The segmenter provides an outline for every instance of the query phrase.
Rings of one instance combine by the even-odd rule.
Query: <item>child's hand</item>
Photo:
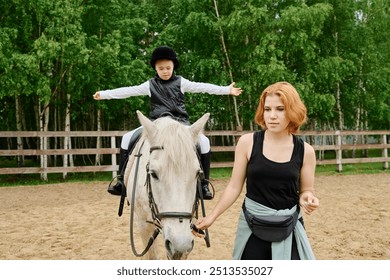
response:
[[[234,87],[235,83],[234,81],[230,86],[230,95],[237,96],[238,96],[242,93],[242,89],[240,88],[236,88]]]
[[[96,100],[100,100],[100,92],[96,92],[93,96],[94,99]]]

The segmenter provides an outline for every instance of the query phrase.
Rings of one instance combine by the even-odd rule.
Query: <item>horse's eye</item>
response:
[[[150,175],[151,175],[153,179],[158,180],[159,179],[155,171],[150,171]]]

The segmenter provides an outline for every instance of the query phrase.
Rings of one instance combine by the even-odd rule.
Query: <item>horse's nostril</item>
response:
[[[166,240],[165,243],[165,247],[168,253],[171,254],[172,254],[171,242],[168,240]]]

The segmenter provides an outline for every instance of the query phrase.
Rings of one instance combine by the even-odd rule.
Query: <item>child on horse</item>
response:
[[[111,90],[98,91],[93,96],[94,100],[107,99],[121,99],[134,96],[148,95],[150,98],[150,119],[154,120],[165,116],[169,116],[176,120],[188,125],[190,125],[189,118],[185,104],[185,93],[205,93],[223,95],[239,96],[243,89],[234,87],[234,82],[228,86],[221,86],[205,83],[193,82],[188,80],[181,76],[175,75],[174,71],[178,69],[179,65],[179,61],[175,52],[172,48],[165,46],[160,46],[153,51],[150,62],[151,67],[156,71],[156,75],[147,81],[139,85],[119,88]],[[129,132],[123,136],[121,144],[119,169],[120,173],[118,176],[116,185],[109,185],[108,192],[114,195],[120,195],[124,186],[123,180],[127,158],[132,149],[129,145],[131,137],[138,128]],[[199,142],[201,155],[200,156],[200,161],[204,174],[202,185],[203,198],[207,200],[212,200],[213,196],[208,187],[210,168],[210,144],[208,138],[202,134]]]

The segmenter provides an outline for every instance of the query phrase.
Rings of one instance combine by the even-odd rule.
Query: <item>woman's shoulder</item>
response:
[[[255,139],[259,139],[259,137],[263,137],[264,133],[264,130],[257,130],[259,131],[250,132],[243,134],[240,138],[241,141],[246,143],[251,142],[251,144],[254,140]]]
[[[245,134],[240,137],[237,143],[236,150],[236,157],[240,157],[241,156],[245,157],[248,162],[252,151],[254,136],[255,132],[251,132]]]
[[[308,143],[304,141],[303,140],[304,146],[304,158],[307,159],[315,160],[316,157],[314,148]]]
[[[302,141],[304,145],[305,153],[306,151],[310,153],[314,153],[315,152],[313,146],[308,143],[307,142],[302,140]]]
[[[254,140],[254,136],[256,132],[251,132],[241,135],[237,143],[237,148],[244,149],[252,148]]]
[[[248,132],[250,133],[246,133],[241,136],[240,137],[238,142],[245,143],[247,143],[249,141],[253,141],[253,137],[256,132]]]

